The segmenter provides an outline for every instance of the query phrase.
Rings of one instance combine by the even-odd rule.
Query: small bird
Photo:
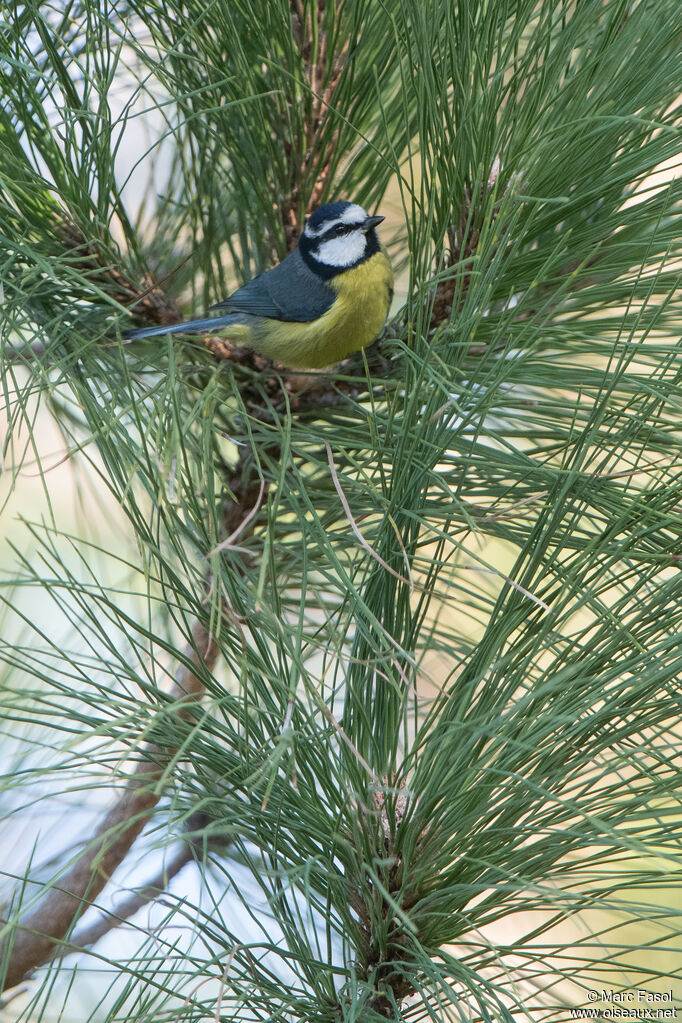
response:
[[[370,215],[359,205],[343,200],[318,207],[308,218],[295,250],[276,266],[249,281],[225,300],[212,307],[216,314],[167,326],[156,326],[128,331],[122,336],[132,339],[175,333],[219,333],[229,341],[291,368],[321,368],[332,365],[372,342],[383,328],[393,294],[393,272],[387,256],[379,243],[375,227],[386,218]]]

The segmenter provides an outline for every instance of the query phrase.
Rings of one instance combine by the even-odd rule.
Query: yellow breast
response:
[[[380,251],[358,266],[339,274],[328,282],[338,296],[330,309],[319,319],[310,323],[296,323],[266,320],[254,328],[251,339],[234,340],[238,343],[249,345],[262,354],[292,368],[322,368],[333,364],[371,343],[383,328],[393,294],[393,274],[390,263],[384,252]]]

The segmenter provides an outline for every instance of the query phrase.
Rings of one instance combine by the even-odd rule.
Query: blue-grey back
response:
[[[297,249],[285,258],[281,263],[248,282],[240,289],[223,301],[212,307],[216,310],[260,316],[291,322],[311,322],[322,316],[331,306],[335,299],[335,291],[308,267]]]

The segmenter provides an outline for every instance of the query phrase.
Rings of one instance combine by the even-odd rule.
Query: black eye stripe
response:
[[[362,225],[350,223],[347,224],[342,223],[333,226],[323,233],[320,240],[324,241],[350,233],[357,230]]]

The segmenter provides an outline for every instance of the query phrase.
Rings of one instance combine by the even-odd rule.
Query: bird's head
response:
[[[320,206],[307,219],[304,230],[299,240],[299,249],[303,258],[309,267],[320,276],[330,278],[363,262],[381,250],[375,228],[386,218],[379,216],[371,216],[359,205],[344,200]]]

